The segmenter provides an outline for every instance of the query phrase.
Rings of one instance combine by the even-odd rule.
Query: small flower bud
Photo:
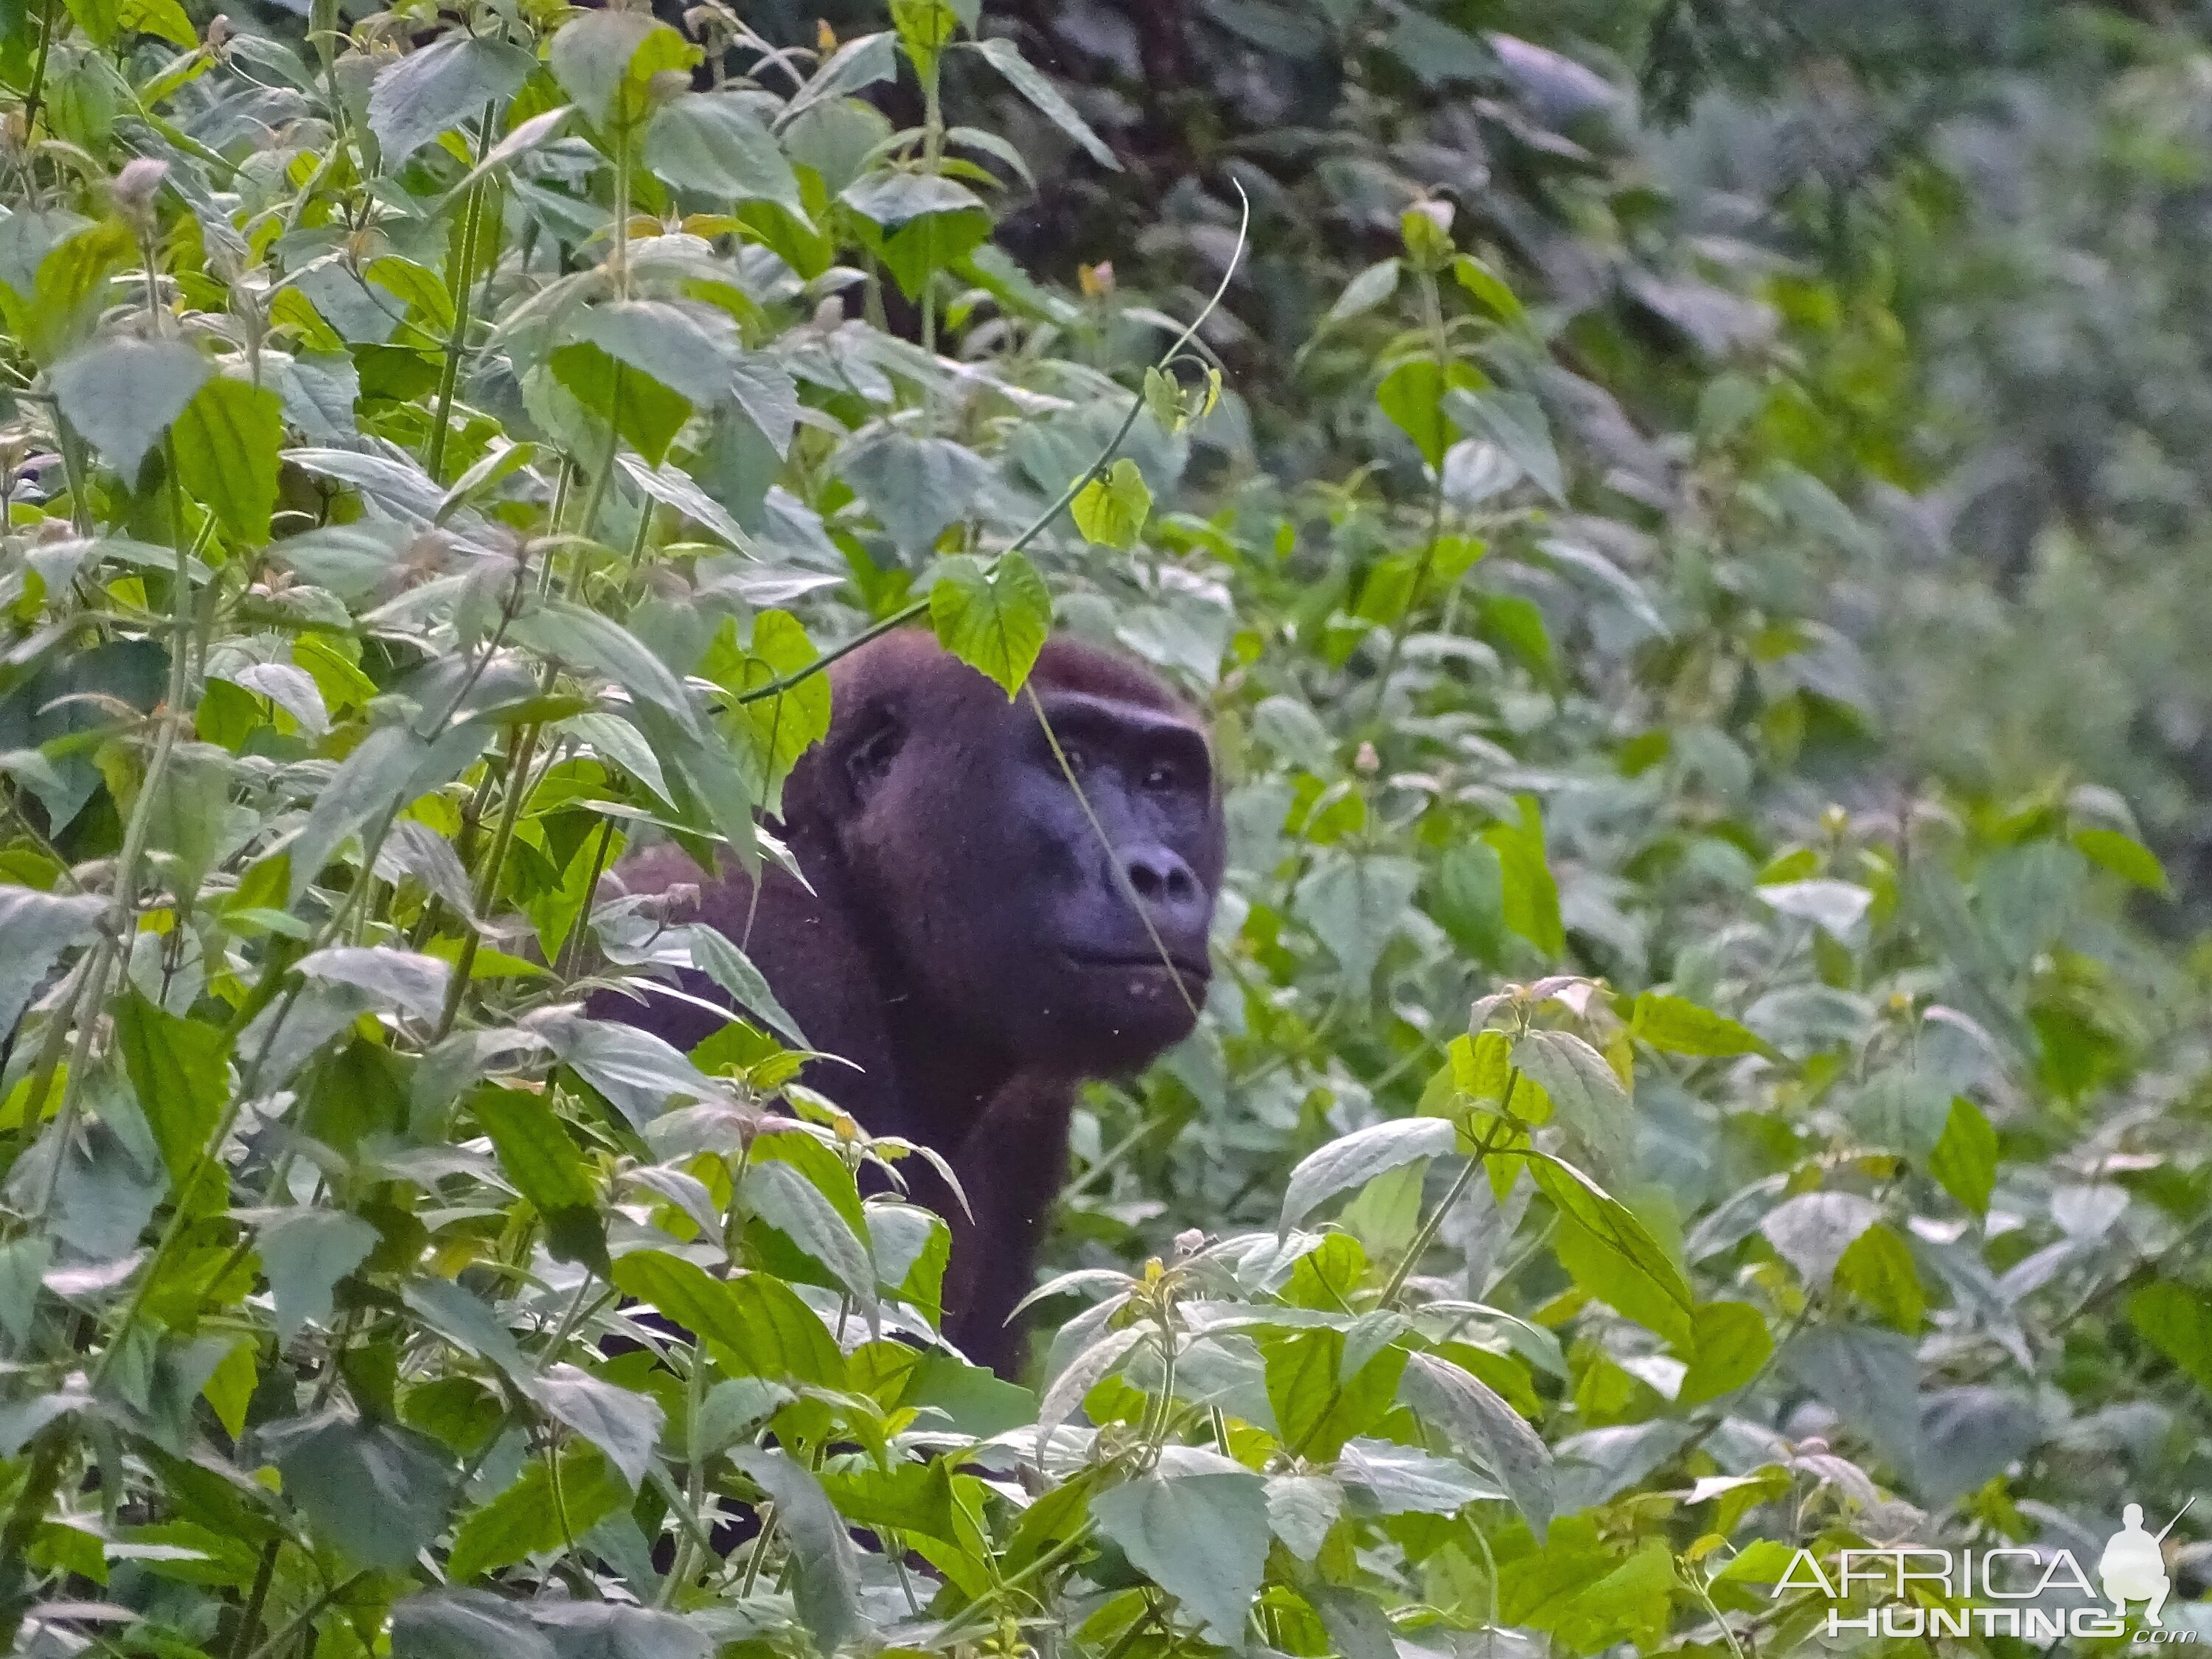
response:
[[[130,221],[143,234],[152,228],[154,204],[170,172],[167,162],[149,157],[138,157],[127,163],[110,185],[111,197],[118,213]]]
[[[1096,300],[1110,296],[1115,291],[1115,281],[1114,267],[1110,261],[1102,261],[1095,264],[1085,264],[1079,267],[1079,283],[1080,290],[1086,298]]]
[[[1178,1258],[1187,1258],[1196,1254],[1204,1246],[1205,1236],[1201,1229],[1193,1228],[1179,1233],[1174,1240],[1174,1247]]]

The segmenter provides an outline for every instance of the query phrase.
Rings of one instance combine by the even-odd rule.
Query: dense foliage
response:
[[[1674,3],[1585,64],[1457,9],[1210,0],[1180,51],[1089,3],[1009,30],[953,0],[897,0],[800,31],[769,8],[684,14],[428,3],[343,20],[319,0],[301,42],[171,0],[39,0],[0,14],[0,1626],[19,1651],[222,1655],[1784,1653],[1813,1644],[1832,1604],[1778,1588],[1794,1551],[2035,1543],[2094,1560],[2124,1501],[2168,1517],[2212,1468],[2212,1088],[2199,972],[2161,941],[2190,915],[2112,781],[2156,793],[2168,845],[2190,786],[2177,740],[2107,753],[2128,733],[2133,691],[2115,691],[2054,739],[1968,667],[2025,683],[2041,618],[2161,611],[2106,684],[2180,674],[2199,597],[2153,556],[2192,501],[2136,473],[2077,501],[2056,457],[2188,429],[2187,405],[2133,409],[2112,366],[2047,353],[2009,375],[1968,301],[2095,167],[2181,210],[2179,167],[2038,130],[2012,219],[1962,198],[1960,171],[1899,106],[1924,56],[1890,40],[1809,41],[1761,7]],[[1030,1387],[990,1376],[933,1342],[949,1231],[897,1195],[921,1156],[796,1082],[805,1034],[776,1017],[741,943],[600,878],[629,848],[673,836],[704,861],[781,858],[777,791],[825,726],[831,654],[883,627],[917,625],[1018,694],[1048,626],[1115,643],[1172,676],[1209,711],[1233,830],[1218,975],[1199,1034],[1142,1079],[1091,1091],[1079,1121]],[[2017,449],[2056,385],[2112,376],[2108,418],[2023,463],[2038,568],[1960,571],[1936,485],[1996,432]],[[591,991],[695,967],[759,1012],[689,1053],[579,1013]],[[2187,74],[2149,49],[2080,97],[2081,120],[2129,131]],[[2167,1538],[2171,1626],[2203,1630],[2209,1518],[2193,1510]],[[2029,73],[2067,34],[2035,33],[1957,85]],[[2134,277],[2132,313],[2180,319],[2176,269]]]

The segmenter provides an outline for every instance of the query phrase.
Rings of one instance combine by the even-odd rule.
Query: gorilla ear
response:
[[[887,775],[908,738],[907,724],[897,709],[886,704],[868,712],[858,724],[849,741],[845,745],[839,762],[844,781],[855,802],[864,804]]]

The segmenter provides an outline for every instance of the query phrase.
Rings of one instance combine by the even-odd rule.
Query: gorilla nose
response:
[[[1203,937],[1209,919],[1206,888],[1183,857],[1164,847],[1154,845],[1123,849],[1122,864],[1131,888],[1158,925],[1172,931],[1186,931]]]

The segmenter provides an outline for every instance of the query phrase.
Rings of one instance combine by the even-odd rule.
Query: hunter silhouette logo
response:
[[[2126,1617],[2128,1603],[2139,1601],[2148,1602],[2142,1616],[2151,1627],[2161,1626],[2161,1610],[2172,1587],[2165,1565],[2161,1546],[2165,1538],[2196,1500],[2192,1498],[2166,1527],[2154,1537],[2143,1528],[2142,1506],[2130,1503],[2124,1509],[2123,1528],[2109,1540],[2100,1559],[2100,1578],[2106,1595],[2118,1616]]]

